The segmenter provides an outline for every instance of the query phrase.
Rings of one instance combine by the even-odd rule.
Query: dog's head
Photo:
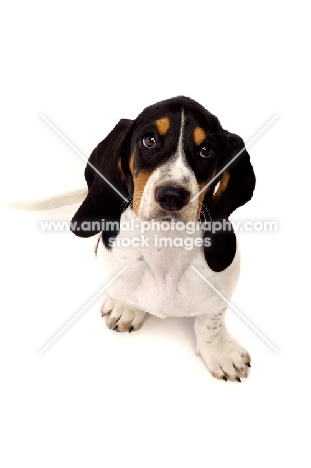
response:
[[[233,161],[232,160],[244,147],[243,140],[238,136],[223,130],[217,118],[195,101],[184,97],[178,97],[163,101],[146,108],[135,120],[121,120],[106,138],[97,147],[92,153],[85,171],[85,176],[88,186],[88,195],[72,220],[75,234],[87,237],[100,232],[100,221],[119,221],[122,209],[129,202],[137,216],[144,220],[159,219],[173,219],[186,222],[209,218],[213,221],[225,221],[235,209],[244,204],[252,197],[256,179],[246,149]],[[234,232],[220,230],[212,236],[211,246],[205,249],[205,256],[210,267],[216,271],[221,271],[229,265],[234,257],[236,248]],[[80,228],[84,221],[92,222],[97,221],[98,228],[84,230]],[[109,237],[118,234],[117,230],[113,233],[103,231],[103,241],[107,246]]]

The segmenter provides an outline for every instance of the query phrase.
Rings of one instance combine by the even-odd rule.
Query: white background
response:
[[[229,328],[253,356],[250,377],[240,385],[214,380],[194,351],[193,319],[148,319],[140,331],[132,334],[112,333],[99,316],[100,297],[41,356],[38,351],[91,300],[105,282],[97,273],[89,242],[70,233],[42,233],[39,228],[39,219],[71,219],[77,205],[45,213],[21,213],[4,207],[1,219],[1,316],[0,333],[1,365],[1,443],[0,462],[3,467],[181,467],[240,467],[310,466],[310,307],[308,298],[310,269],[309,244],[310,117],[309,18],[306,2],[213,2],[193,0],[189,2],[72,2],[7,2],[1,13],[1,159],[0,192],[3,200],[40,198],[83,186],[84,161],[49,128],[39,115],[43,114],[87,157],[121,117],[134,118],[144,107],[159,100],[182,94],[198,100],[221,120],[223,127],[242,136],[246,143],[275,115],[280,116],[249,150],[257,178],[257,187],[252,201],[233,215],[238,220],[277,220],[279,227],[277,233],[239,233],[243,263],[240,282],[231,302],[280,350],[278,355],[230,310],[227,317]]]

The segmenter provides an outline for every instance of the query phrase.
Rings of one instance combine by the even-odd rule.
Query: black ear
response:
[[[104,229],[108,222],[120,222],[121,208],[130,194],[131,181],[129,179],[129,175],[123,172],[123,168],[130,155],[130,130],[132,122],[131,120],[122,119],[109,134],[93,151],[88,161],[85,171],[85,177],[88,187],[88,194],[71,221],[71,229],[77,236],[84,237],[89,237],[103,231],[103,241],[107,247],[109,238],[114,237],[118,234],[117,226],[113,229]]]
[[[228,218],[232,212],[249,201],[252,197],[256,181],[253,169],[248,152],[244,148],[245,146],[243,140],[238,136],[225,131],[226,147],[226,154],[221,166],[218,171],[230,163],[220,177],[220,185],[211,199],[211,195],[206,195],[204,201],[204,205],[208,207],[213,223],[218,222],[217,227],[222,226],[220,230],[205,233],[205,237],[210,237],[211,241],[210,247],[205,247],[205,257],[208,264],[213,271],[221,271],[228,267],[232,262],[235,256],[236,250],[236,238],[231,224]]]

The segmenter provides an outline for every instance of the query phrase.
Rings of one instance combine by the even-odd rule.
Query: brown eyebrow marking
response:
[[[155,121],[158,130],[160,134],[161,135],[165,135],[167,132],[170,126],[170,120],[168,117],[164,117],[159,119]]]
[[[206,137],[207,136],[205,131],[200,127],[196,127],[194,130],[194,141],[196,146],[200,145],[204,140]]]

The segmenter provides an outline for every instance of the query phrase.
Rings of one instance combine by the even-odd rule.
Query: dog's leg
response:
[[[246,350],[228,333],[224,321],[225,309],[217,313],[197,316],[195,322],[194,327],[197,340],[197,350],[206,364],[211,374],[216,378],[220,379],[240,382],[242,377],[247,377],[250,364],[250,356]]]
[[[127,331],[130,332],[137,330],[142,326],[144,319],[146,315],[146,312],[135,308],[124,302],[111,298],[107,298],[104,302],[101,308],[101,315],[106,317],[106,323],[108,328],[112,329],[116,331],[123,332]]]

